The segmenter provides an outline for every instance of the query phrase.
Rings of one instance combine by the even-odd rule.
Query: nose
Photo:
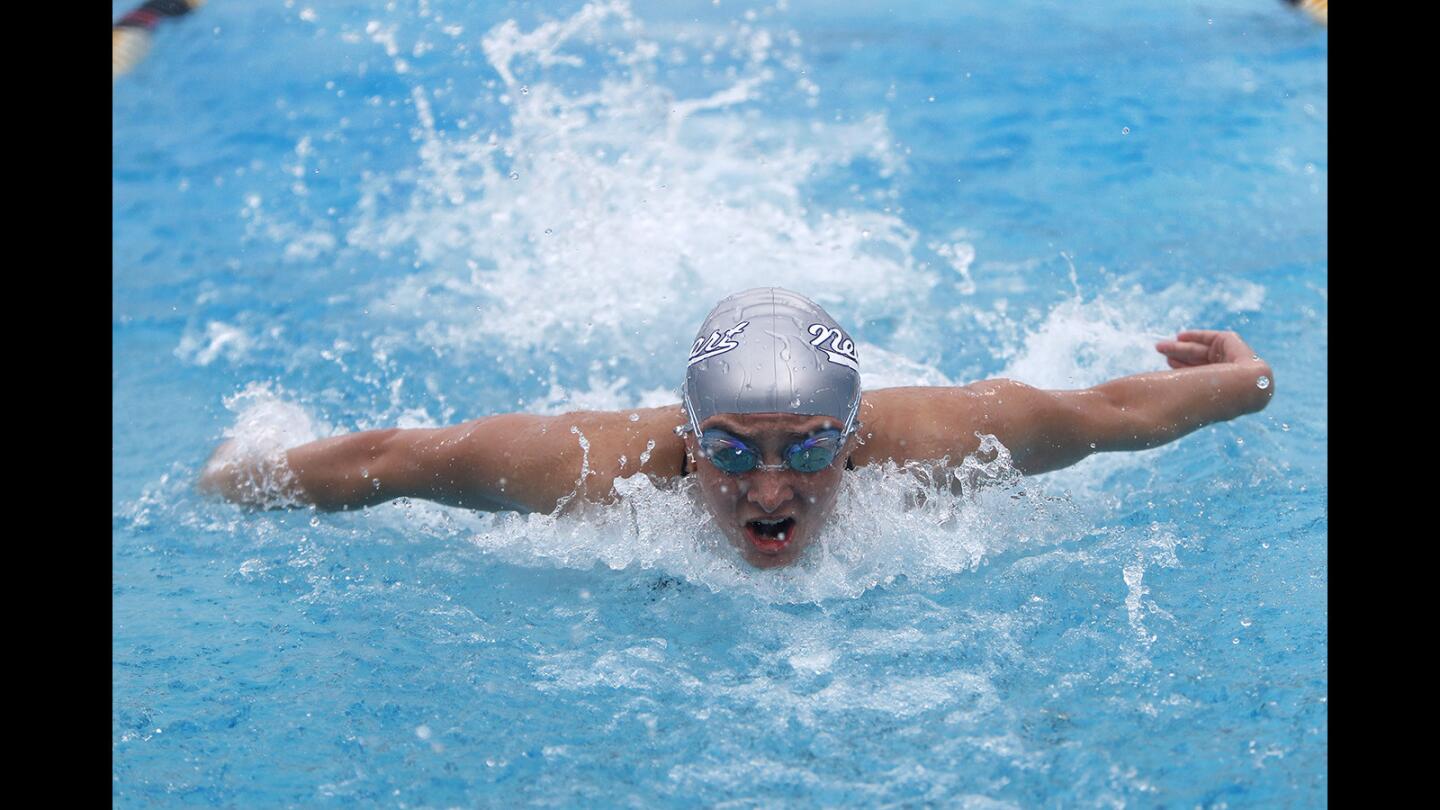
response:
[[[749,488],[746,493],[747,499],[768,513],[773,512],[794,497],[794,491],[787,481],[787,476],[783,473],[777,473],[765,471],[753,473]]]

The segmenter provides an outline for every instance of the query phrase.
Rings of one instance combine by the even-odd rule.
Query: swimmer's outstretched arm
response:
[[[1204,426],[1264,409],[1275,393],[1274,373],[1236,333],[1192,329],[1155,345],[1172,370],[1133,375],[1081,390],[1043,390],[1005,379],[981,381],[962,388],[887,389],[867,394],[860,418],[877,439],[857,452],[857,464],[880,459],[859,457],[878,454],[899,461],[964,457],[979,448],[975,432],[993,434],[1009,450],[1014,467],[1025,474],[1038,474],[1069,466],[1096,452],[1144,450],[1166,444]]]
[[[681,422],[679,406],[619,412],[581,412],[551,416],[508,414],[488,417],[444,428],[375,430],[318,440],[285,451],[282,458],[238,458],[232,442],[220,446],[205,467],[198,487],[238,503],[264,507],[312,505],[326,511],[359,508],[407,496],[481,510],[550,511],[577,494],[581,500],[608,500],[614,480],[643,472],[658,480],[678,474],[684,445],[672,430]]]

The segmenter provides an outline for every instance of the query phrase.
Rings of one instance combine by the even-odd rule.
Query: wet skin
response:
[[[804,550],[832,511],[844,471],[845,461],[854,446],[855,436],[849,437],[831,465],[815,473],[800,472],[785,466],[784,470],[753,470],[737,475],[724,472],[704,458],[694,433],[686,436],[686,447],[703,499],[721,531],[750,563],[763,569],[792,563]],[[718,414],[701,423],[701,431],[719,427],[762,453],[761,464],[784,465],[784,450],[817,432],[842,427],[832,417],[777,414]]]
[[[576,411],[560,415],[498,414],[442,428],[383,429],[325,438],[288,449],[281,458],[222,443],[206,466],[198,486],[235,502],[269,509],[306,505],[325,510],[355,509],[400,498],[419,498],[472,509],[552,513],[572,502],[614,502],[616,480],[644,473],[659,487],[681,475],[681,460],[688,452],[703,500],[723,534],[757,567],[772,567],[796,560],[831,513],[848,457],[857,468],[879,463],[954,462],[978,450],[983,435],[992,435],[1009,450],[1015,470],[1030,476],[1064,468],[1094,453],[1143,450],[1169,443],[1202,427],[1264,409],[1276,391],[1272,369],[1234,332],[1191,329],[1155,346],[1172,368],[1120,378],[1080,390],[1044,390],[1006,379],[985,380],[958,387],[903,387],[867,391],[859,409],[864,432],[849,438],[831,466],[811,474],[783,467],[782,452],[817,431],[836,428],[833,417],[777,414],[715,415],[699,427],[723,429],[761,454],[764,464],[776,466],[731,476],[702,457],[697,436],[675,434],[684,419],[679,404],[626,411]]]

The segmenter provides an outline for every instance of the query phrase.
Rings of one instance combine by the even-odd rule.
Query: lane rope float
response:
[[[122,75],[136,66],[149,51],[153,31],[162,19],[184,16],[203,4],[206,0],[148,0],[125,15],[112,26],[112,84]]]

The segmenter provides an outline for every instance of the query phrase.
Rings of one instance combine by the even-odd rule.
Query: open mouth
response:
[[[747,521],[744,527],[747,538],[754,547],[763,553],[775,554],[779,552],[790,542],[796,522],[794,518],[787,517],[782,519],[764,519]]]

